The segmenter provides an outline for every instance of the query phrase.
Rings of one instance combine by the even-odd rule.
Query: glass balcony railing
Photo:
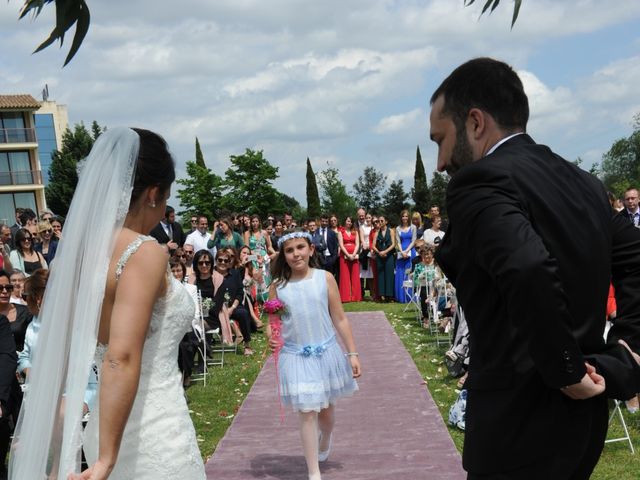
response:
[[[26,171],[20,171],[0,172],[0,186],[11,185],[37,185],[42,184],[42,175],[40,170],[28,170]]]
[[[6,144],[9,143],[36,143],[36,136],[34,128],[8,128],[4,129],[0,129],[0,143]]]

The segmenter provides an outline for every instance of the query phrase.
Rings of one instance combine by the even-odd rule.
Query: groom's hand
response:
[[[587,372],[583,377],[580,382],[563,388],[561,388],[561,392],[570,398],[577,400],[582,400],[591,398],[601,394],[605,391],[605,382],[604,377],[596,373],[595,367],[585,362]]]

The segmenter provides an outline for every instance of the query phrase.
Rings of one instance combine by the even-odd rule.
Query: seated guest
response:
[[[200,323],[200,303],[197,296],[197,290],[195,286],[184,282],[186,270],[185,264],[178,260],[172,258],[169,263],[170,268],[174,278],[180,282],[189,292],[194,300],[196,307],[195,315],[192,324],[192,330],[186,333],[183,337],[179,345],[178,365],[183,375],[183,386],[187,388],[190,384],[194,365],[194,358],[198,348],[199,342],[198,337],[194,331],[198,331],[200,338],[204,338],[204,332]]]
[[[26,306],[13,304],[10,301],[11,293],[14,288],[10,281],[10,275],[5,271],[0,269],[0,316],[4,316],[8,319],[15,343],[17,351],[22,351],[26,332],[28,326],[32,319],[32,315],[29,312]]]
[[[23,299],[23,295],[24,285],[26,278],[25,274],[21,270],[15,269],[10,272],[10,279],[11,283],[14,287],[12,292],[10,302],[14,304],[23,305],[27,305],[27,302]]]
[[[25,273],[27,277],[36,270],[42,268],[48,268],[47,262],[40,252],[35,251],[33,244],[33,236],[31,232],[25,229],[21,229],[16,232],[14,240],[16,247],[16,249],[11,252],[10,257],[12,266],[21,270]]]
[[[193,267],[194,269],[193,261],[195,252],[194,250],[194,246],[189,244],[185,243],[182,248],[184,255],[184,261],[186,269],[185,282],[188,282],[193,275]]]
[[[38,233],[41,241],[34,247],[35,251],[41,253],[47,264],[50,265],[56,254],[58,244],[58,240],[54,236],[52,226],[49,221],[42,221],[38,223]]]
[[[240,332],[236,332],[236,343],[244,342],[244,355],[251,355],[254,353],[250,346],[251,338],[251,320],[249,312],[245,309],[242,303],[244,295],[242,280],[238,274],[232,272],[233,260],[228,249],[224,249],[217,251],[215,271],[213,274],[214,294],[213,298],[214,302],[212,309],[215,316],[226,317],[236,322]]]
[[[429,301],[437,301],[437,297],[438,293],[436,287],[436,282],[443,278],[440,270],[437,266],[434,259],[434,247],[424,245],[419,248],[419,253],[421,261],[415,265],[413,276],[413,281],[414,289],[419,289],[420,301],[422,317],[422,323],[426,329],[429,325]]]

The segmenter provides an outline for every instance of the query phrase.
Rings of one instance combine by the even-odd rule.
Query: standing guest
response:
[[[411,298],[411,292],[406,295],[403,285],[407,270],[410,270],[412,265],[411,261],[415,256],[415,250],[414,248],[417,237],[417,230],[414,224],[410,224],[409,210],[402,210],[400,214],[400,223],[395,232],[395,244],[397,251],[397,257],[395,275],[395,299],[401,303],[408,303]]]
[[[277,256],[279,249],[279,240],[284,233],[284,223],[282,219],[276,218],[273,224],[273,232],[271,235],[271,251],[269,252],[270,256],[270,261],[274,261]]]
[[[379,229],[379,221],[377,216],[372,215],[371,220],[372,227],[369,236],[370,255],[369,268],[372,273],[371,289],[370,290],[373,301],[379,301],[380,297],[378,291],[378,279],[377,256],[375,250],[376,236]]]
[[[219,249],[230,247],[237,249],[241,248],[244,244],[241,234],[233,230],[233,226],[232,221],[228,218],[222,218],[219,223],[219,230],[217,230],[215,234],[207,243],[207,247],[210,249],[214,248]]]
[[[272,238],[271,237],[273,233],[273,222],[267,220],[263,225],[264,230],[265,230],[270,238]]]
[[[190,229],[189,231],[185,233],[185,239],[186,241],[186,237],[192,233],[197,230],[198,224],[198,216],[196,215],[191,215],[190,218]]]
[[[20,223],[24,229],[27,229],[34,237],[37,233],[37,216],[33,210],[29,208],[25,208],[20,215]],[[14,234],[14,238],[17,232],[17,230]]]
[[[31,273],[40,268],[48,268],[47,262],[41,253],[36,251],[33,247],[33,235],[26,229],[20,229],[16,234],[14,240],[17,248],[11,252],[10,257],[11,262],[14,268],[18,268],[26,274],[27,278]]]
[[[0,269],[10,270],[13,268],[11,263],[10,256],[10,252],[11,250],[9,245],[5,243],[4,235],[0,235]],[[4,226],[8,231],[8,228],[5,224]],[[10,237],[10,231],[9,234]]]
[[[371,214],[365,214],[363,223],[358,228],[361,249],[359,255],[361,291],[361,296],[364,300],[365,292],[368,289],[373,298],[373,289],[372,285],[373,281],[373,273],[374,269],[371,268],[371,256],[372,258],[370,238],[373,227]],[[364,212],[364,209],[359,209],[363,212]]]
[[[424,224],[424,228],[426,229],[431,228],[432,224],[432,219],[435,217],[440,217],[440,211],[439,206],[434,204],[430,208],[428,215],[425,216]]]
[[[367,215],[365,209],[361,207],[357,209],[357,214],[356,212],[357,218],[357,222],[356,227],[358,230],[365,224]]]
[[[44,221],[51,222],[54,216],[52,211],[48,210],[43,210],[40,216],[40,221]]]
[[[250,218],[250,229],[244,233],[244,245],[248,246],[252,253],[260,256],[264,258],[271,249],[271,239],[265,230],[261,228],[261,222],[258,215],[252,215]]]
[[[23,224],[21,222],[21,216],[25,210],[24,208],[20,207],[19,207],[15,209],[15,223],[10,228],[12,237],[14,237],[18,230],[22,229],[23,228]]]
[[[12,418],[15,414],[16,404],[20,402],[21,394],[16,375],[17,358],[16,351],[16,347],[9,322],[6,316],[0,314],[0,478],[7,479],[7,470],[5,464],[10,442],[12,425]],[[4,290],[0,290],[0,297],[4,294]]]
[[[342,302],[357,302],[362,300],[361,291],[358,253],[360,246],[358,230],[354,224],[351,216],[347,216],[344,221],[344,225],[338,234],[338,238],[340,253],[340,271],[339,291]]]
[[[63,218],[59,216],[54,216],[50,223],[51,223],[52,228],[54,237],[59,242],[62,238],[62,231],[64,222]]]
[[[13,236],[11,229],[7,224],[3,224],[0,228],[0,239],[5,247],[9,250],[14,249]],[[8,256],[8,251],[7,253]]]
[[[282,338],[273,338],[270,326],[266,332],[271,349],[281,348],[279,359],[279,380],[282,403],[299,412],[301,439],[310,480],[321,480],[319,462],[325,462],[330,454],[335,416],[335,403],[339,398],[352,395],[359,388],[354,378],[361,376],[361,368],[349,321],[343,310],[337,285],[331,274],[316,268],[310,234],[301,232],[293,232],[283,237],[282,254],[276,260],[274,268],[274,280],[269,297],[282,299],[288,310],[282,317]],[[348,352],[343,352],[336,339],[336,331]],[[316,352],[308,356],[309,350]]]
[[[260,318],[259,303],[259,298],[264,296],[266,291],[268,296],[268,287],[265,282],[265,276],[260,266],[256,267],[256,263],[250,259],[253,251],[246,245],[239,250],[237,266],[242,280],[244,297],[243,300],[243,306],[250,314],[253,326],[252,331],[256,330],[263,327],[263,323]]]
[[[640,228],[640,214],[639,201],[638,190],[633,187],[627,189],[624,193],[624,206],[625,208],[620,211],[620,215],[631,223],[636,227]]]
[[[18,269],[13,269],[10,274],[10,281],[13,286],[13,290],[11,294],[11,303],[21,305],[27,305],[27,302],[23,299],[24,287],[26,279],[25,273]]]
[[[165,214],[164,219],[159,222],[152,230],[150,234],[153,237],[157,240],[159,244],[166,245],[170,254],[184,244],[185,238],[181,225],[175,221],[175,209],[168,205],[165,210]]]
[[[0,314],[9,320],[17,351],[21,351],[23,348],[24,341],[27,328],[32,319],[32,316],[25,305],[14,304],[10,302],[11,294],[14,288],[11,283],[9,273],[0,269]]]
[[[213,257],[215,249],[211,247],[208,247],[208,243],[211,239],[211,236],[208,231],[208,220],[206,216],[200,215],[198,218],[198,225],[196,230],[187,236],[184,244],[193,246],[194,253],[203,250],[208,250]]]
[[[292,214],[289,212],[285,212],[283,218],[283,230],[288,231],[292,229],[293,219]]]
[[[422,237],[424,233],[425,229],[423,225],[422,217],[421,213],[416,211],[412,213],[411,218],[411,222],[416,228],[416,234],[418,239]]]
[[[326,249],[326,244],[324,238],[320,233],[317,223],[316,219],[309,219],[307,222],[309,232],[311,236],[314,247],[314,255],[318,256],[318,262],[320,263],[320,257],[318,252],[324,252]]]
[[[249,215],[245,214],[242,217],[242,222],[241,235],[244,235],[244,233],[250,230],[251,226],[251,219]]]
[[[340,227],[338,218],[336,214],[331,214],[330,218],[329,219],[329,225],[331,229],[332,230],[337,234],[339,231],[339,227]]]
[[[338,242],[337,235],[329,226],[329,216],[325,214],[321,215],[321,225],[318,233],[322,238],[326,247],[323,252],[319,252],[321,268],[332,273],[335,277],[337,274]]]
[[[58,241],[54,236],[52,227],[49,221],[43,221],[38,223],[38,231],[40,238],[40,242],[33,248],[44,257],[47,265],[50,265],[54,258],[55,257],[58,245]]]
[[[640,366],[619,340],[626,339],[633,350],[640,350],[640,305],[637,298],[640,281],[640,232],[619,215],[613,215],[604,188],[598,179],[565,160],[525,134],[530,109],[521,79],[509,65],[489,58],[477,58],[457,67],[431,96],[430,137],[438,146],[438,170],[450,174],[446,203],[451,223],[435,258],[455,287],[458,299],[465,311],[470,334],[470,363],[466,383],[467,395],[463,464],[470,479],[500,478],[517,479],[588,479],[600,457],[608,427],[608,396],[625,401],[640,390]],[[606,342],[602,335],[610,281],[616,290],[617,317]]]
[[[437,247],[441,242],[445,234],[445,232],[441,230],[441,217],[435,215],[432,219],[432,223],[431,227],[425,230],[422,239],[424,240],[425,244]]]
[[[394,288],[395,268],[395,255],[393,255],[396,246],[395,241],[395,235],[391,228],[388,227],[385,216],[379,214],[378,219],[378,224],[379,228],[375,235],[375,240],[372,248],[376,256],[376,264],[378,279],[378,295],[381,301],[393,301],[395,293]]]

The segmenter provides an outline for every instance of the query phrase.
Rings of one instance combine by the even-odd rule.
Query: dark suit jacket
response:
[[[161,223],[158,223],[152,230],[149,235],[153,237],[161,244],[167,244],[170,240],[163,227]],[[179,223],[175,222],[172,225],[172,240],[180,246],[183,245],[186,238],[182,229]]]
[[[628,222],[635,226],[632,215],[630,214],[626,208],[623,208],[618,214],[619,216],[623,218]]]
[[[16,346],[9,322],[6,316],[0,314],[0,405],[2,409],[3,418],[7,416],[11,407],[11,399],[16,386],[16,375],[17,361]]]
[[[337,236],[335,232],[329,228],[327,228],[327,236],[326,245],[329,250],[330,254],[329,256],[325,256],[323,252],[318,252],[323,265],[327,269],[333,269],[334,266],[338,257],[338,251],[339,245]],[[322,228],[318,228],[316,235],[321,236],[322,238],[322,242],[324,242],[324,238],[322,234],[321,235]]]
[[[582,404],[567,398],[559,391],[561,387],[579,382],[586,372],[584,361],[590,361],[606,379],[608,395],[619,398],[629,398],[640,389],[640,368],[620,345],[604,343],[603,334],[609,281],[613,278],[618,304],[619,320],[611,331],[611,341],[625,337],[636,349],[640,349],[640,232],[611,211],[604,187],[596,178],[556,155],[549,148],[536,144],[528,135],[519,135],[503,144],[493,153],[461,169],[450,181],[447,192],[449,228],[437,253],[437,260],[456,288],[459,302],[465,310],[470,332],[470,357],[465,443],[463,462],[466,469],[478,474],[515,468],[554,453],[554,432],[562,431],[567,417]]]

